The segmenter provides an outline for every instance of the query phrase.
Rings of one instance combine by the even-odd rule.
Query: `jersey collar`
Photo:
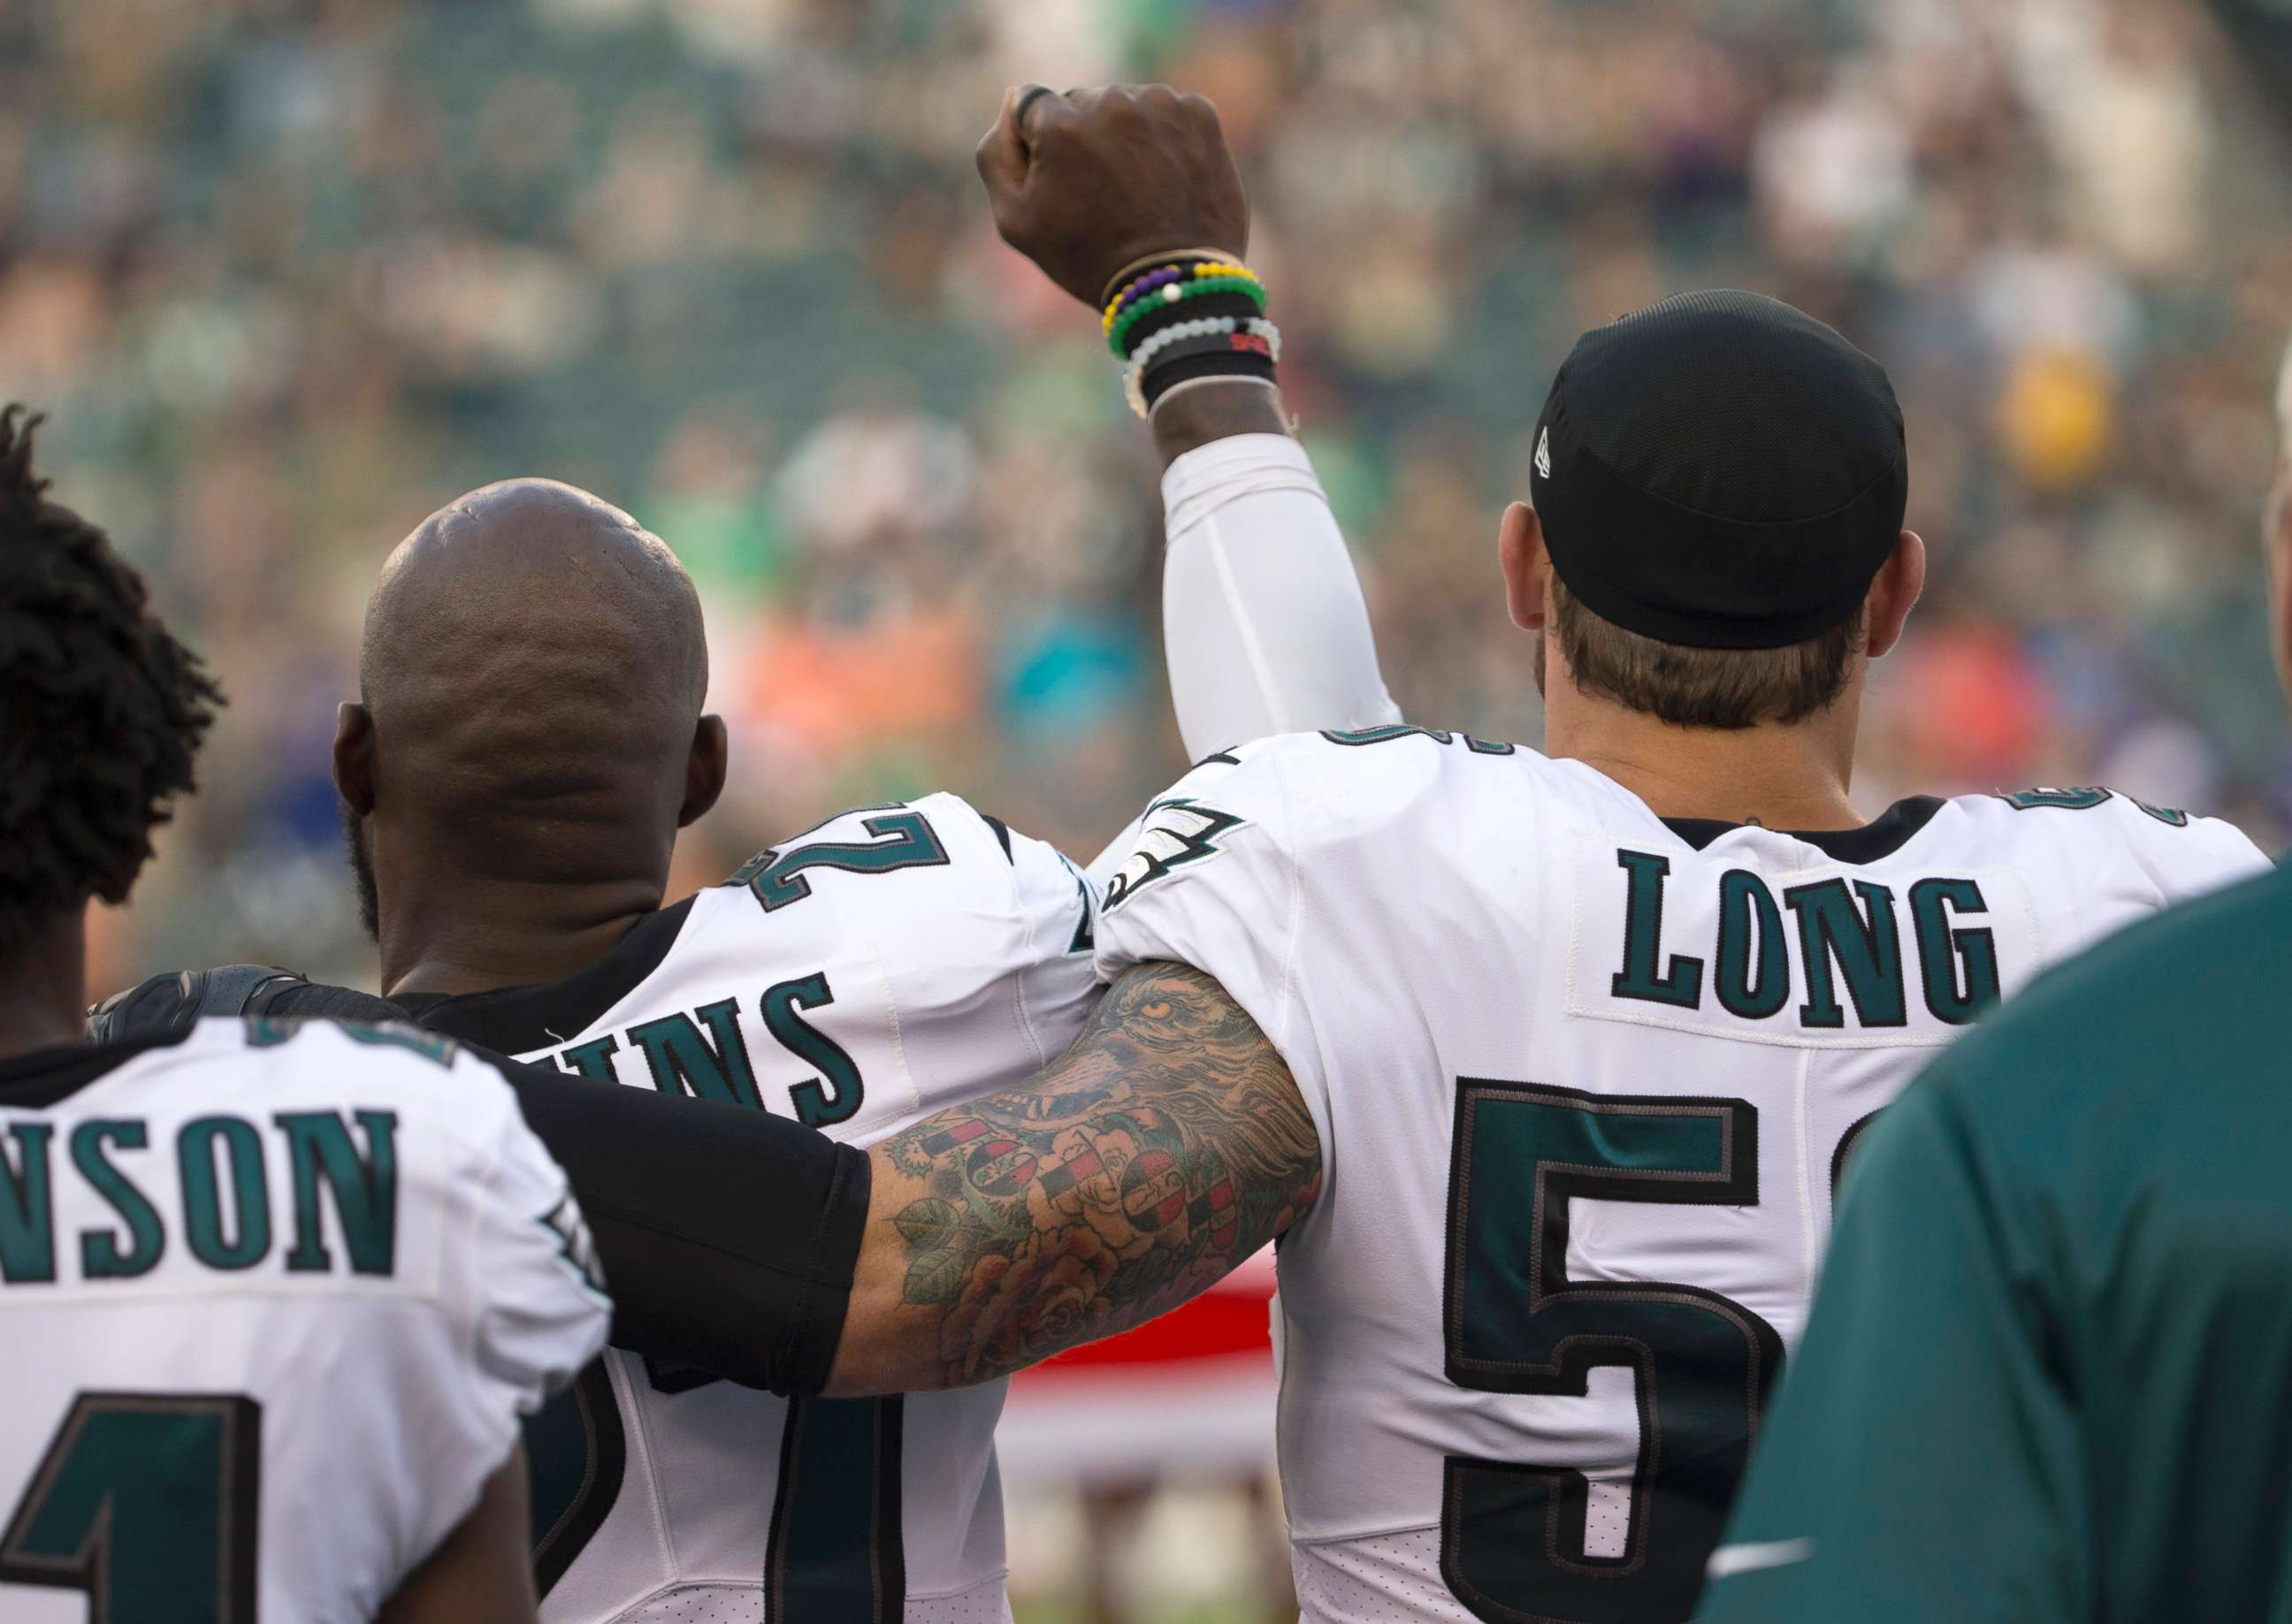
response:
[[[665,959],[689,916],[697,898],[691,897],[641,919],[601,960],[561,980],[458,995],[405,994],[392,1000],[424,1026],[477,1046],[515,1056],[561,1047],[571,1041],[649,977]]]
[[[1930,823],[1945,803],[1939,797],[1917,796],[1896,802],[1879,817],[1860,828],[1841,831],[1776,831],[1788,838],[1813,846],[1837,862],[1862,865],[1892,856]],[[1725,834],[1750,825],[1706,819],[1664,818],[1660,821],[1676,836],[1700,852]]]
[[[29,1051],[0,1063],[0,1106],[31,1109],[51,1108],[134,1058],[157,1049],[180,1045],[198,1025],[194,1021],[177,1032],[103,1045],[59,1045]]]

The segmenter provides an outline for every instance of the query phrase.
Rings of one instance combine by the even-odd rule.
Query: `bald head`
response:
[[[465,657],[485,661],[493,698],[519,700],[562,682],[606,685],[609,701],[698,714],[707,680],[701,607],[691,581],[669,548],[626,513],[576,487],[530,478],[485,486],[432,514],[392,552],[368,606],[361,649],[360,680],[367,703],[380,710],[432,686],[451,688],[458,708],[487,695],[472,694],[473,672],[457,664]]]
[[[480,488],[431,516],[392,552],[367,609],[360,655],[362,706],[346,707],[336,774],[352,811],[391,829],[398,868],[420,860],[520,881],[580,884],[665,870],[676,828],[712,801],[722,772],[722,726],[714,725],[714,780],[698,793],[693,780],[708,670],[700,604],[691,581],[667,546],[622,511],[565,484],[521,478]]]

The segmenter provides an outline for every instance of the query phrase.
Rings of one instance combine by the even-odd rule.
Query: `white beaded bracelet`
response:
[[[1124,384],[1126,398],[1134,414],[1144,419],[1149,414],[1142,390],[1142,377],[1155,358],[1177,343],[1195,338],[1244,332],[1264,340],[1277,366],[1280,358],[1281,336],[1278,326],[1263,318],[1251,318],[1245,321],[1233,318],[1203,318],[1178,324],[1157,333],[1142,343],[1126,365]]]

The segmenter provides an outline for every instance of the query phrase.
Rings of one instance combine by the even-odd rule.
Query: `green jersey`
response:
[[[2279,873],[2127,932],[2030,993],[1946,1056],[1871,1130],[1847,1174],[1821,1290],[1721,1546],[1699,1617],[1715,1624],[1788,1621],[2271,1620],[2292,1624],[2292,877]]]

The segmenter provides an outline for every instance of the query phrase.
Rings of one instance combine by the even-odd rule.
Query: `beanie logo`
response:
[[[1549,432],[1547,428],[1541,432],[1534,460],[1535,468],[1539,476],[1548,480],[1552,478],[1553,469],[1549,444]]]

